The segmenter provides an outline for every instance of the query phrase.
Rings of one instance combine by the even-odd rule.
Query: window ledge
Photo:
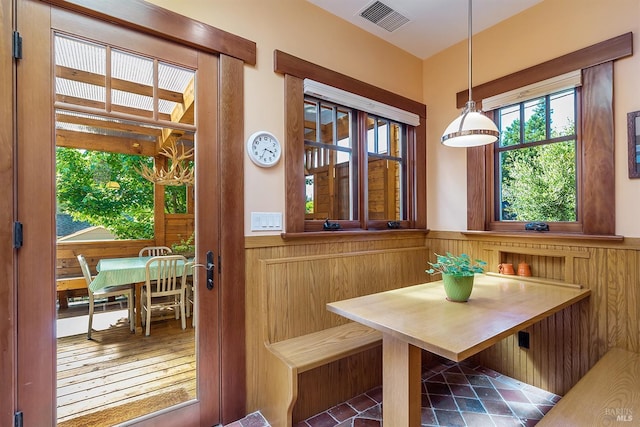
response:
[[[552,239],[575,240],[605,241],[620,242],[624,240],[624,236],[616,235],[593,235],[574,233],[539,232],[534,231],[524,232],[485,231],[481,231],[467,230],[460,233],[464,235],[477,236],[506,237],[514,237],[519,238],[523,237],[537,239]]]
[[[314,239],[343,238],[371,237],[376,236],[382,236],[386,235],[390,236],[411,235],[419,234],[424,235],[428,234],[429,230],[427,229],[405,229],[383,230],[348,230],[322,231],[299,232],[291,233],[281,233],[282,240]]]

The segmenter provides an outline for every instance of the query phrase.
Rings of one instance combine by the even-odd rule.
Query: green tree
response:
[[[535,146],[523,147],[501,153],[501,173],[502,219],[525,221],[576,221],[576,172],[575,141],[571,140]],[[524,124],[525,143],[546,140],[545,107],[543,103],[538,103],[534,108],[532,115]],[[515,120],[502,134],[502,146],[515,146],[520,144],[520,120]],[[572,122],[567,128],[553,134],[549,137],[575,134],[575,126]]]
[[[95,151],[80,150],[58,147],[56,151],[57,173],[56,180],[58,211],[70,214],[75,219],[89,222],[93,225],[100,225],[105,227],[120,239],[152,239],[154,234],[153,213],[153,184],[141,177],[136,170],[143,161],[151,166],[152,158]]]

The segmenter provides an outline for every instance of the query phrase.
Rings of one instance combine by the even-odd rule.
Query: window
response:
[[[305,96],[304,106],[305,114],[304,145],[305,203],[305,220],[357,221],[355,224],[343,223],[347,227],[359,227],[362,219],[368,224],[368,228],[380,227],[374,221],[406,221],[406,195],[407,172],[406,161],[406,125],[350,108]],[[360,199],[362,195],[366,197],[367,212],[360,213]],[[360,169],[358,165],[361,156],[367,166],[366,170]],[[360,133],[357,129],[363,127],[366,132]]]
[[[426,160],[425,105],[281,52],[275,51],[275,71],[285,75],[285,130],[286,234],[294,237],[297,233],[321,231],[326,220],[339,223],[342,230],[385,230],[391,228],[426,229]],[[312,77],[315,84],[307,85],[307,78]],[[324,86],[331,86],[323,95]]]
[[[631,41],[629,36],[623,36],[594,45],[490,82],[485,83],[474,91],[474,95],[484,100],[513,91],[520,91],[518,84],[536,84],[542,75],[550,77],[581,69],[581,87],[574,92],[575,102],[575,137],[568,132],[561,133],[552,126],[553,120],[562,120],[546,114],[548,141],[557,141],[569,146],[571,140],[575,138],[576,197],[576,221],[549,222],[549,232],[557,233],[610,236],[615,234],[614,128],[613,111],[613,69],[615,60],[630,55]],[[496,185],[496,175],[500,165],[500,150],[507,151],[508,143],[502,140],[504,146],[497,144],[467,149],[467,229],[501,232],[525,232],[524,226],[529,219],[518,221],[514,219],[498,220],[502,215],[514,215],[503,204],[502,189]],[[523,146],[530,145],[531,149],[546,144],[542,141],[525,138],[518,141]],[[503,109],[504,119],[498,118],[499,109],[487,112],[497,120],[508,120],[509,109]],[[511,113],[518,117],[528,104],[517,104],[517,112]],[[547,100],[546,95],[543,99],[546,110],[550,110],[551,96]],[[460,92],[458,96],[458,105],[466,92]],[[524,127],[526,115],[520,121]],[[532,104],[532,113],[537,104]]]
[[[495,201],[494,212],[496,221],[513,221],[574,222],[578,220],[577,161],[576,108],[577,90],[573,88],[500,108],[494,114],[501,135],[494,150],[495,178]]]

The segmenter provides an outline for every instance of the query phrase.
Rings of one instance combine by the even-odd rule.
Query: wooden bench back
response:
[[[261,296],[264,341],[273,343],[347,323],[347,319],[327,311],[326,304],[335,301],[430,281],[425,271],[430,251],[425,247],[406,248],[331,254],[261,260],[262,273]]]

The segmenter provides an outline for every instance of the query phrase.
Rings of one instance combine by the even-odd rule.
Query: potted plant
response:
[[[435,263],[427,262],[432,267],[424,272],[430,274],[442,274],[445,291],[448,301],[465,302],[469,299],[473,286],[474,275],[477,273],[483,273],[486,262],[477,259],[473,261],[467,254],[463,254],[456,256],[447,251],[446,255],[435,254],[437,258]]]
[[[195,235],[195,231],[187,240],[181,239],[180,243],[175,243],[171,245],[172,253],[175,254],[182,255],[188,258],[191,258],[195,256],[195,246],[193,243]]]

